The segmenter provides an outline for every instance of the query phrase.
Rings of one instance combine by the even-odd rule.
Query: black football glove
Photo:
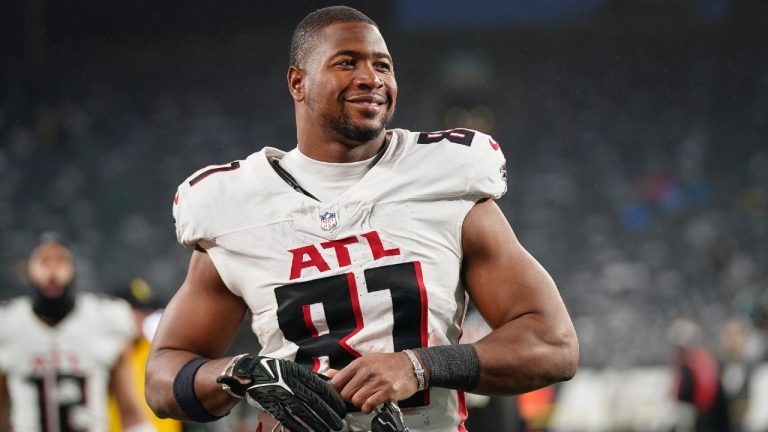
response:
[[[387,402],[382,407],[372,421],[371,426],[371,432],[407,432],[410,430],[404,426],[402,414],[397,405]]]
[[[346,416],[346,406],[337,392],[328,384],[309,370],[292,361],[247,355],[237,360],[230,373],[219,376],[217,382],[224,384],[232,394],[245,397],[249,404],[260,407],[269,413],[286,428],[293,432],[310,432],[297,418],[315,431],[320,432],[339,431],[343,426],[342,418]],[[237,378],[249,381],[243,385]]]

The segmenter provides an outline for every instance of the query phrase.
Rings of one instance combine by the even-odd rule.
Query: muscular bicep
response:
[[[227,289],[208,254],[196,250],[191,257],[188,273],[184,282],[165,310],[157,331],[153,340],[153,352],[166,349],[188,351],[204,357],[213,358],[221,356],[229,346],[243,318],[246,308],[244,301]]]
[[[557,318],[568,317],[554,282],[548,273],[520,243],[499,207],[492,200],[486,200],[475,205],[466,217],[462,231],[462,242],[464,250],[464,280],[473,302],[483,316],[494,329],[505,323],[531,313],[538,313]]]
[[[463,275],[466,287],[475,306],[494,330],[475,344],[482,370],[480,384],[474,391],[485,394],[506,394],[529,391],[556,382],[571,378],[575,373],[578,362],[578,344],[573,326],[553,280],[546,271],[520,244],[502,212],[494,202],[489,200],[476,204],[466,217],[462,230],[464,254]]]

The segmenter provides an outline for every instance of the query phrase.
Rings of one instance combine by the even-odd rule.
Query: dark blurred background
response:
[[[695,319],[713,350],[721,349],[719,334],[724,324],[738,316],[764,346],[768,297],[768,2],[757,0],[474,0],[394,0],[347,2],[377,20],[394,57],[401,97],[393,126],[417,130],[469,127],[489,132],[501,143],[508,160],[509,193],[499,201],[522,242],[554,276],[578,328],[583,366],[602,368],[665,364],[671,356],[670,325],[680,317]],[[312,1],[298,2],[213,1],[14,0],[4,3],[0,31],[0,299],[26,293],[23,261],[43,230],[61,231],[76,249],[80,289],[103,292],[137,275],[144,278],[167,299],[182,282],[190,251],[176,244],[170,206],[177,184],[201,166],[242,158],[266,145],[286,149],[296,145],[293,112],[285,77],[291,32],[301,18],[314,9],[339,2]]]

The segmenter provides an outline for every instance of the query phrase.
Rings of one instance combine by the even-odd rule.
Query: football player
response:
[[[112,391],[118,404],[124,430],[132,432],[149,432],[154,430],[143,414],[130,366],[130,345],[134,332],[133,320],[129,305],[123,301],[106,296],[74,291],[75,267],[71,251],[58,240],[45,240],[33,250],[28,261],[28,278],[34,289],[32,296],[14,299],[0,306],[0,396],[0,426],[5,422],[2,413],[10,413],[11,430],[30,432],[108,431],[107,396]]]
[[[286,153],[268,146],[242,160],[199,170],[181,184],[173,204],[178,241],[194,249],[186,278],[166,310],[154,340],[147,371],[147,399],[160,415],[208,422],[224,416],[241,397],[263,410],[264,425],[271,419],[291,431],[368,430],[384,425],[370,423],[381,407],[396,401],[403,413],[405,426],[413,432],[463,430],[466,413],[463,392],[497,395],[527,391],[573,377],[577,366],[579,345],[570,319],[552,278],[520,244],[495,201],[506,192],[505,160],[498,143],[486,134],[468,129],[422,132],[385,128],[394,115],[397,94],[394,61],[375,22],[355,9],[340,6],[321,9],[306,16],[294,31],[287,80],[295,108],[298,147]],[[245,312],[249,314],[261,351],[222,358]],[[470,298],[493,330],[476,343],[460,345],[461,325]],[[313,371],[331,378],[327,382]]]

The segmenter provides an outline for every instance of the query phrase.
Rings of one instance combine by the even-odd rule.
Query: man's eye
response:
[[[377,63],[375,66],[380,69],[383,70],[387,71],[391,70],[391,66],[387,63]]]
[[[354,66],[354,60],[349,59],[347,60],[343,60],[337,63],[337,65],[342,66]]]

